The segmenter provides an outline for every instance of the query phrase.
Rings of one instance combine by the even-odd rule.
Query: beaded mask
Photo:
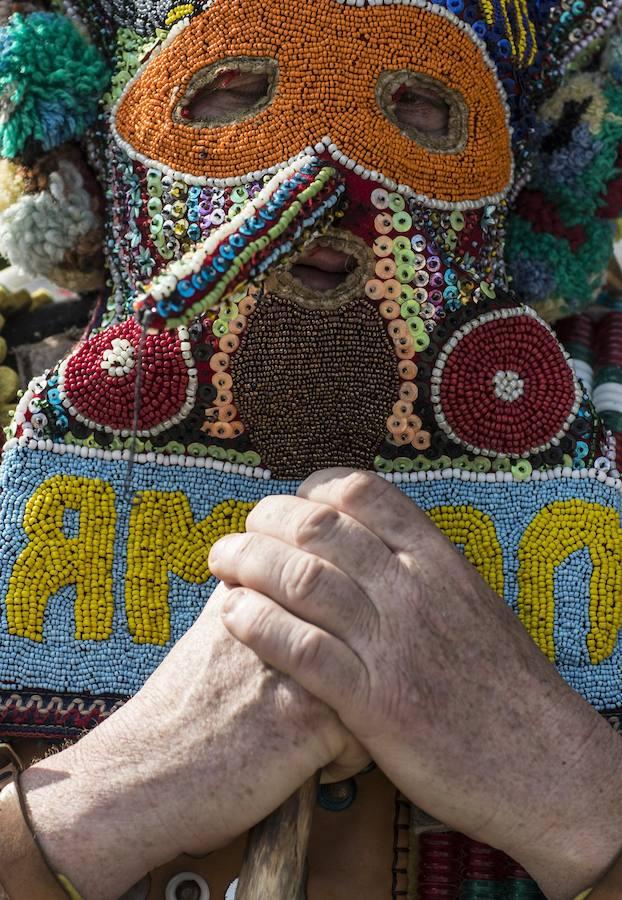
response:
[[[81,16],[112,67],[112,78],[95,119],[85,110],[87,167],[55,139],[37,93],[27,120],[24,97],[11,96],[3,132],[4,154],[15,158],[14,177],[45,173],[39,192],[15,197],[0,221],[4,244],[19,244],[20,229],[56,190],[55,214],[96,233],[98,204],[104,208],[107,285],[86,338],[57,367],[31,383],[16,412],[3,464],[0,660],[0,709],[5,733],[65,734],[95,724],[138,688],[199,613],[215,584],[206,565],[210,547],[222,534],[243,529],[248,509],[266,494],[295,492],[302,478],[318,468],[337,465],[374,469],[421,505],[514,610],[565,678],[600,710],[621,707],[619,631],[622,587],[620,482],[611,444],[552,329],[512,293],[504,262],[504,232],[514,198],[528,178],[538,123],[530,111],[557,88],[574,57],[606,33],[617,11],[612,4],[568,10],[515,3],[343,3],[336,0],[215,0],[201,4],[143,3],[129,13],[116,2],[81,5]],[[38,12],[11,20],[0,43],[0,74],[8,71],[29,33],[64,35],[68,20]],[[41,256],[58,246],[55,269],[96,273],[96,252],[73,261],[60,233],[36,249]],[[96,92],[103,58],[76,33],[82,67]],[[68,115],[56,108],[55,131],[72,139]],[[99,199],[90,171],[104,189]]]

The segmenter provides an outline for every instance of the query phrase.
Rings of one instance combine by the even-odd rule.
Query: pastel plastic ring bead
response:
[[[210,900],[210,890],[206,881],[198,874],[191,872],[182,872],[170,879],[166,887],[165,894],[165,900],[178,900],[177,889],[180,885],[186,882],[194,883],[199,887],[200,893],[199,900]]]
[[[430,338],[427,333],[423,332],[424,333],[419,333],[414,336],[414,347],[417,352],[422,352],[428,348],[430,344]]]

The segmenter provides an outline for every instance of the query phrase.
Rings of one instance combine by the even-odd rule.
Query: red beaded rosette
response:
[[[581,389],[568,362],[567,356],[550,328],[528,307],[503,309],[485,314],[461,327],[445,345],[439,354],[432,375],[432,400],[437,423],[450,438],[472,450],[486,454],[519,457],[544,450],[564,436],[576,416],[581,400]]]
[[[70,414],[89,427],[126,436],[132,434],[136,425],[136,433],[141,436],[153,435],[177,423],[187,416],[193,407],[197,389],[197,375],[187,329],[183,328],[142,336],[141,326],[132,318],[88,338],[59,367],[59,389],[64,404]],[[135,411],[138,374],[140,373],[140,388],[137,416]]]

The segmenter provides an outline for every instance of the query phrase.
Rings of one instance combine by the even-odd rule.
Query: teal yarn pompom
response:
[[[99,99],[109,83],[109,70],[97,49],[87,41],[70,20],[59,13],[36,12],[29,15],[15,14],[0,31],[0,156],[13,159],[34,148],[48,151],[67,141],[80,136],[95,118]]]

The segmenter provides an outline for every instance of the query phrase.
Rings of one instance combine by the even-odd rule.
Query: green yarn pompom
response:
[[[36,12],[29,15],[15,14],[0,31],[0,155],[12,159],[35,147],[48,151],[67,141],[80,136],[95,118],[99,99],[109,83],[109,73],[106,64],[96,48],[88,42],[67,17],[56,13]]]

